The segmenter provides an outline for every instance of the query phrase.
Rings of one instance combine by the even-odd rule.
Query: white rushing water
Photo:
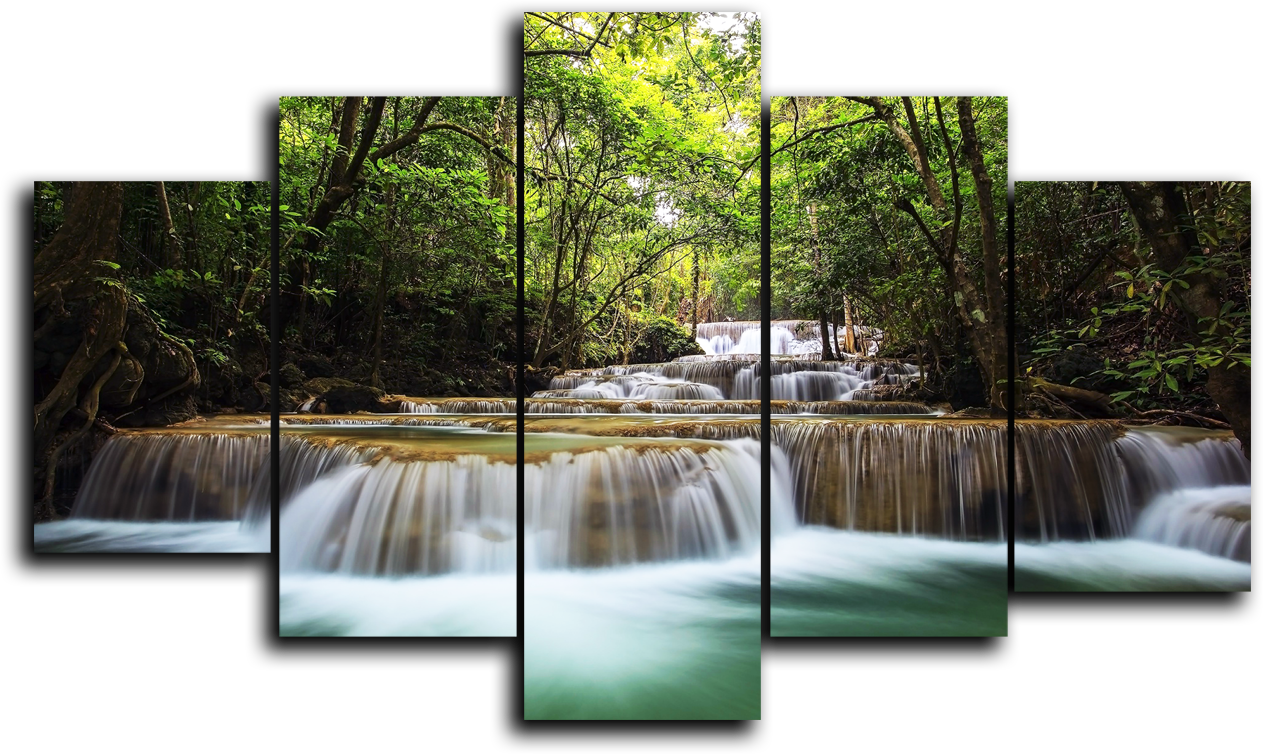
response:
[[[1020,477],[1033,480],[1025,499],[1020,497],[1019,520],[1027,523],[1014,559],[1019,591],[1230,591],[1250,589],[1250,467],[1236,440],[1226,433],[1179,427],[1149,427],[1126,430],[1121,436],[1107,423],[1065,423],[1025,428],[1019,425]],[[1020,509],[1034,505],[1036,516],[1023,516]]]
[[[516,635],[516,576],[513,572],[479,575],[451,574],[440,577],[375,578],[329,574],[284,573],[280,580],[281,634],[287,636],[321,636],[502,637]]]
[[[699,323],[695,339],[706,355],[726,356],[762,353],[761,336],[761,323],[754,321],[731,321],[727,322]],[[823,350],[819,322],[796,321],[774,322],[769,333],[771,354],[805,356],[821,354]],[[879,351],[883,333],[875,328],[853,327],[854,336],[862,340],[862,353],[874,357]],[[842,344],[844,331],[830,324],[828,331],[832,350],[834,344]]]
[[[282,635],[387,636],[512,636],[516,631],[516,475],[514,463],[502,459],[514,436],[466,428],[392,423],[384,417],[372,425],[350,420],[307,426],[290,426],[282,438],[282,495],[280,521],[280,611]]]
[[[73,518],[60,521],[35,525],[34,541],[36,552],[160,553],[165,552],[204,553],[265,553],[270,551],[270,529],[266,527],[252,527],[235,521],[193,523],[116,521]]]

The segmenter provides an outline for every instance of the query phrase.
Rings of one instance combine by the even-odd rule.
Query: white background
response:
[[[48,637],[245,637],[245,586],[48,586]]]
[[[151,83],[186,86],[190,83],[249,83],[333,85],[344,83],[489,83],[491,74],[491,13],[369,13],[367,0],[218,0],[214,3],[173,3],[167,0],[58,0],[54,3],[5,3],[5,39],[0,48],[0,83],[63,83],[67,85]]]
[[[159,97],[74,97],[50,96],[48,100],[48,169],[99,168],[245,168],[245,96],[218,97],[175,96]]]
[[[1263,108],[1255,79],[1259,44],[1259,3],[1247,0],[1106,0],[1104,13],[774,13],[773,82],[778,83],[1001,83],[1016,88],[1022,107],[1022,168],[1256,168],[1263,164],[1263,150],[1254,136]]]
[[[1127,753],[1160,754],[1236,753],[1258,747],[1247,743],[1258,723],[1259,626],[1188,628],[1181,626],[1086,628],[1023,625],[1018,665],[1003,672],[773,672],[773,750],[775,754],[827,753],[834,751],[881,753],[1052,754]]]
[[[67,754],[95,751],[108,754],[255,754],[400,754],[421,751],[436,754],[484,754],[491,750],[491,673],[484,671],[438,672],[288,671],[148,672],[6,672],[0,673],[0,703],[5,722],[5,749],[22,753]]]

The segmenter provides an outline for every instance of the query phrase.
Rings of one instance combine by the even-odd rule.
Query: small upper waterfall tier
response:
[[[211,424],[207,426],[156,430],[123,431],[110,437],[94,458],[76,498],[70,517],[77,518],[157,522],[225,521],[230,520],[266,520],[270,505],[268,480],[270,441],[266,426],[256,425],[229,429]]]
[[[761,335],[761,323],[757,321],[728,321],[724,322],[698,323],[696,341],[707,355],[762,354]],[[813,354],[818,356],[822,351],[820,323],[803,320],[777,320],[770,323],[770,354],[809,356]],[[879,329],[855,326],[852,330],[855,337],[861,340],[861,352],[871,356],[878,352],[883,335]],[[829,336],[832,342],[842,342],[842,330],[829,325]]]
[[[524,411],[529,414],[759,414],[761,403],[756,400],[643,400],[633,399],[527,398]],[[772,414],[933,414],[932,409],[923,404],[901,401],[856,400],[846,401],[772,401],[770,406]],[[439,399],[407,398],[400,401],[400,412],[425,415],[438,414],[514,414],[516,409],[516,399]]]
[[[1249,485],[1249,463],[1230,432],[1182,428],[1128,428],[1113,422],[1047,422],[1018,422],[1017,490],[1016,511],[1020,539],[1041,541],[1088,540],[1134,536],[1196,547],[1231,557],[1240,557],[1239,536],[1201,536],[1191,530],[1198,528],[1239,532],[1249,521],[1248,496],[1243,506],[1237,487]]]
[[[592,439],[577,435],[527,435],[528,466],[525,471],[526,560],[529,568],[595,567],[687,559],[722,559],[757,550],[760,541],[759,446],[756,441],[705,442],[694,440],[620,440],[615,444],[594,447]]]

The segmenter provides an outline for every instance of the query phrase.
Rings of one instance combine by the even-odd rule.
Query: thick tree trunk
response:
[[[115,260],[122,210],[122,187],[120,183],[79,183],[69,195],[62,227],[34,259],[34,290],[35,342],[62,325],[76,324],[82,336],[79,345],[47,391],[37,390],[34,411],[34,447],[37,521],[52,517],[52,494],[57,461],[67,446],[78,440],[88,425],[95,420],[103,378],[89,379],[102,358],[119,350],[126,322],[127,300],[121,289],[100,280],[111,271],[97,263]],[[78,406],[83,416],[76,425],[65,429],[61,423]],[[80,394],[84,382],[88,382],[87,394]]]
[[[1190,253],[1200,253],[1193,219],[1183,195],[1174,182],[1122,182],[1120,186],[1139,229],[1147,242],[1158,267],[1168,273],[1179,268]],[[1228,420],[1246,455],[1250,453],[1250,369],[1240,363],[1230,368],[1224,363],[1208,369],[1207,391]],[[1219,317],[1224,298],[1216,280],[1209,275],[1191,274],[1183,277],[1190,287],[1172,286],[1168,294],[1179,309],[1185,313],[1186,328],[1192,341],[1200,343],[1205,338],[1199,319],[1214,319]]]
[[[986,353],[979,355],[985,364],[983,373],[987,375],[991,409],[1004,409],[1004,398],[1006,393],[1008,337],[1005,316],[1006,297],[1002,277],[1002,262],[999,249],[997,226],[992,193],[993,187],[977,137],[970,98],[960,96],[957,100],[958,118],[962,135],[961,147],[969,163],[979,209],[981,227],[985,307],[979,326],[985,334]],[[976,313],[970,312],[971,317],[977,318]]]
[[[896,207],[910,215],[934,251],[947,278],[956,313],[988,387],[988,405],[993,412],[1004,411],[1004,386],[1008,336],[1004,332],[1004,298],[989,295],[993,289],[1003,290],[995,240],[995,222],[990,179],[986,172],[974,129],[970,98],[957,98],[959,120],[962,132],[961,146],[969,159],[978,193],[984,244],[984,282],[980,291],[972,272],[958,252],[959,230],[964,214],[955,152],[952,147],[938,98],[934,100],[938,125],[943,136],[952,183],[953,205],[949,207],[940,182],[930,166],[923,133],[910,98],[904,98],[903,107],[909,120],[909,129],[902,128],[895,109],[877,97],[859,97],[852,100],[868,105],[888,127],[908,154],[924,186],[929,203],[934,208],[933,231],[920,216],[915,206],[904,196],[896,200]]]

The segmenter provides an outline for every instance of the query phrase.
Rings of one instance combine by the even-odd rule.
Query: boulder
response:
[[[307,379],[302,370],[296,365],[292,363],[286,363],[280,368],[279,372],[280,386],[291,389],[301,386]]]
[[[319,413],[329,413],[334,414],[381,411],[384,392],[380,389],[368,386],[351,384],[351,385],[334,387],[320,395],[313,404],[313,410]]]

